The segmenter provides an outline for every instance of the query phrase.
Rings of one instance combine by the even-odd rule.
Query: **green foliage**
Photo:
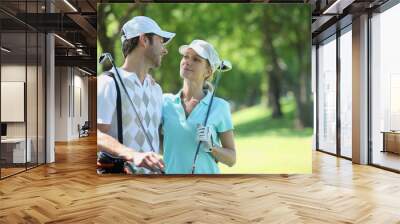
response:
[[[112,44],[105,45],[102,41],[98,41],[98,54],[104,50],[113,53],[117,65],[121,65],[123,61],[119,36],[119,29],[126,20],[138,15],[145,15],[154,19],[162,29],[173,32],[177,34],[167,47],[169,53],[164,57],[160,68],[151,72],[162,87],[164,92],[177,92],[182,86],[182,81],[179,75],[179,67],[181,56],[178,52],[179,46],[190,43],[193,39],[203,39],[213,44],[219,53],[221,58],[229,60],[233,63],[233,69],[222,76],[217,95],[230,101],[234,109],[233,120],[235,127],[235,139],[237,151],[237,164],[232,168],[220,165],[222,173],[311,173],[311,142],[312,128],[307,128],[300,130],[294,128],[294,121],[298,116],[299,104],[295,101],[300,85],[310,86],[310,82],[300,81],[305,77],[310,79],[311,56],[310,52],[311,46],[311,10],[307,4],[222,4],[218,3],[164,4],[143,4],[132,8],[133,4],[107,4],[99,7],[98,25],[104,24],[106,28],[105,32],[99,32],[98,36],[105,35],[112,40]],[[283,117],[279,119],[271,119],[271,109],[266,107],[266,94],[269,87],[268,77],[273,68],[272,63],[274,59],[278,61],[283,93],[282,104]],[[276,52],[275,58],[269,53],[265,53],[266,39],[270,39],[273,48]],[[308,97],[311,97],[311,91],[307,91]],[[99,72],[104,68],[98,67]]]
[[[228,4],[212,3],[170,4],[144,4],[132,10],[129,16],[125,18],[126,11],[134,4],[109,4],[98,9],[109,12],[105,18],[97,17],[101,21],[105,21],[107,28],[106,33],[97,33],[114,39],[112,51],[117,65],[121,65],[123,61],[118,29],[124,21],[120,19],[127,19],[143,14],[152,18],[164,29],[177,34],[167,47],[169,53],[164,57],[161,67],[151,72],[163,88],[164,92],[176,92],[182,87],[182,81],[179,75],[179,67],[181,56],[178,52],[179,46],[190,43],[193,39],[203,39],[213,44],[219,53],[221,58],[230,60],[234,68],[223,77],[217,95],[229,100],[234,104],[236,109],[255,104],[265,101],[266,91],[268,87],[267,77],[271,67],[271,55],[266,53],[262,50],[265,45],[263,35],[270,35],[273,45],[277,50],[277,56],[281,66],[284,92],[291,92],[299,82],[300,74],[310,75],[308,66],[311,59],[309,50],[310,46],[310,11],[309,6],[302,4]],[[264,33],[265,26],[271,28],[274,32]],[[99,54],[105,47],[99,42],[98,47]],[[302,52],[298,53],[298,45],[303,45]],[[262,18],[266,18],[266,25]]]
[[[311,148],[312,140],[312,129],[308,128],[301,130],[295,130],[293,126],[293,122],[295,110],[295,104],[293,98],[285,98],[282,103],[285,116],[281,119],[272,119],[270,110],[263,105],[258,105],[235,112],[233,116],[236,151],[237,151],[237,163],[232,167],[230,167],[220,164],[221,173],[247,173],[275,173],[279,174],[286,173],[290,174],[301,173],[312,173],[312,152]]]
[[[296,130],[293,125],[293,121],[295,118],[295,105],[293,97],[288,97],[283,99],[282,104],[282,109],[284,113],[284,117],[277,119],[272,119],[270,110],[261,104],[235,112],[233,118],[233,122],[235,125],[235,135],[238,137],[242,137],[262,135],[272,135],[288,137],[309,137],[312,133],[312,129],[308,128],[300,130]]]

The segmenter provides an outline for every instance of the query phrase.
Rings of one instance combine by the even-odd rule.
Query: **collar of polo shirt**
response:
[[[206,105],[208,105],[210,101],[212,94],[212,92],[211,91],[207,91],[206,96],[202,98],[200,102]],[[182,88],[178,93],[174,95],[175,99],[173,100],[177,103],[181,103],[181,97],[183,90]]]
[[[146,74],[146,76],[144,80],[143,85],[141,84],[139,79],[136,73],[134,72],[129,72],[125,70],[122,68],[118,68],[119,74],[121,74],[122,78],[132,78],[136,84],[140,87],[148,87],[150,85],[151,81],[150,75],[148,74]],[[114,68],[110,70],[115,74]]]

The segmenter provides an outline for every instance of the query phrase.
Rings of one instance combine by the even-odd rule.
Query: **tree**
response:
[[[262,99],[268,98],[268,105],[272,110],[273,117],[280,117],[284,114],[281,105],[281,98],[291,93],[296,104],[296,127],[312,126],[312,101],[310,87],[310,65],[311,61],[310,52],[310,8],[304,5],[242,4],[209,4],[205,3],[181,4],[118,4],[100,5],[98,12],[98,53],[106,51],[113,54],[117,65],[120,65],[123,61],[119,31],[124,23],[133,16],[144,15],[151,17],[159,24],[162,29],[177,33],[173,40],[167,45],[168,53],[163,59],[161,67],[150,72],[162,87],[164,92],[171,92],[176,93],[182,86],[182,80],[179,75],[180,61],[182,57],[178,52],[179,46],[190,43],[193,39],[203,39],[213,44],[222,58],[230,60],[233,65],[233,69],[223,76],[218,91],[217,95],[231,101],[235,109],[260,103]]]
[[[125,23],[130,19],[131,19],[134,12],[137,11],[142,15],[144,15],[146,5],[138,3],[132,4],[99,4],[98,11],[98,40],[99,46],[103,52],[107,52],[111,53],[114,57],[119,59],[118,62],[123,61],[117,56],[116,51],[115,43],[119,42],[120,38],[120,31]],[[110,32],[110,19],[115,24],[117,28],[112,32]],[[108,70],[112,65],[108,64],[101,70]]]
[[[296,116],[295,125],[297,128],[312,127],[313,123],[313,103],[311,91],[311,41],[310,28],[311,11],[309,6],[298,8],[294,8],[290,14],[283,14],[281,18],[282,20],[289,21],[285,25],[282,30],[286,35],[285,46],[282,46],[281,53],[284,57],[286,61],[286,64],[289,64],[287,72],[285,74],[285,81],[293,92],[296,104]]]
[[[277,14],[272,11],[276,8],[265,8],[263,12],[261,20],[261,25],[263,45],[263,55],[270,58],[271,66],[265,66],[265,72],[268,77],[268,94],[267,92],[268,100],[268,104],[272,109],[272,117],[277,118],[282,117],[283,113],[282,113],[280,100],[281,94],[282,80],[282,74],[283,72],[278,63],[279,57],[276,50],[276,46],[274,46],[273,40],[273,35],[278,33],[279,24],[274,17]]]

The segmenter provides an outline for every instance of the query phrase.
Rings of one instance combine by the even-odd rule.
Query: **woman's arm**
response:
[[[236,163],[236,153],[234,141],[234,136],[233,131],[225,131],[227,132],[218,133],[222,144],[222,147],[213,146],[211,154],[217,159],[217,160],[231,167]]]

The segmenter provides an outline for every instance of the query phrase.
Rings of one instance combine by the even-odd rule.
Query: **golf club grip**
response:
[[[212,104],[214,97],[215,91],[214,89],[212,96],[207,112],[206,117],[203,123],[203,126],[206,126],[208,119],[209,114]],[[201,142],[199,140],[197,147],[195,155],[193,164],[192,169],[192,174],[194,174],[195,168],[195,166],[197,159],[200,148],[200,146]]]

